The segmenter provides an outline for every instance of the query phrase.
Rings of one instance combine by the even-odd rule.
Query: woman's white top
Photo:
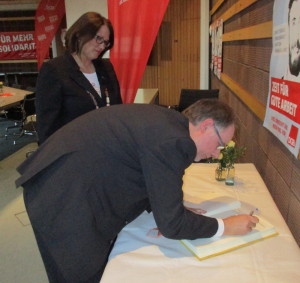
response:
[[[83,73],[84,75],[89,81],[99,95],[101,97],[102,97],[101,94],[100,85],[96,72],[92,73]]]

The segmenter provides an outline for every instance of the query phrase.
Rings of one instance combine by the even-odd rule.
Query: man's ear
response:
[[[202,129],[205,130],[209,129],[210,128],[214,125],[214,123],[213,119],[209,118],[208,118],[204,120],[200,123],[199,122],[199,126],[201,124]]]

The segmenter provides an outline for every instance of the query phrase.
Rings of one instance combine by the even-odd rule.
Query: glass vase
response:
[[[215,171],[215,179],[218,181],[224,181],[226,179],[226,175],[227,171],[226,167],[223,167],[219,164]]]
[[[235,173],[235,169],[234,164],[229,164],[226,169],[226,177],[225,184],[231,186],[235,185],[234,184]]]

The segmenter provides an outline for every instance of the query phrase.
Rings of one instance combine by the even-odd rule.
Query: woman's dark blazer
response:
[[[80,70],[72,55],[66,54],[44,63],[40,71],[37,82],[36,101],[37,123],[37,129],[39,141],[42,144],[47,138],[64,125],[76,118],[96,108],[96,106],[101,107],[106,106],[105,88],[109,95],[111,105],[116,104],[122,104],[122,99],[120,93],[120,89],[118,81],[112,65],[108,59],[97,59],[93,61],[98,79],[101,87],[102,99],[98,94],[90,83]]]

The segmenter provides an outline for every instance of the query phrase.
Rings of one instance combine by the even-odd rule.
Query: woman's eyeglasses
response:
[[[104,38],[98,35],[97,36],[96,34],[95,39],[97,43],[97,44],[101,45],[99,44],[104,44],[105,48],[107,48],[111,45],[110,44],[109,40],[104,40]]]

